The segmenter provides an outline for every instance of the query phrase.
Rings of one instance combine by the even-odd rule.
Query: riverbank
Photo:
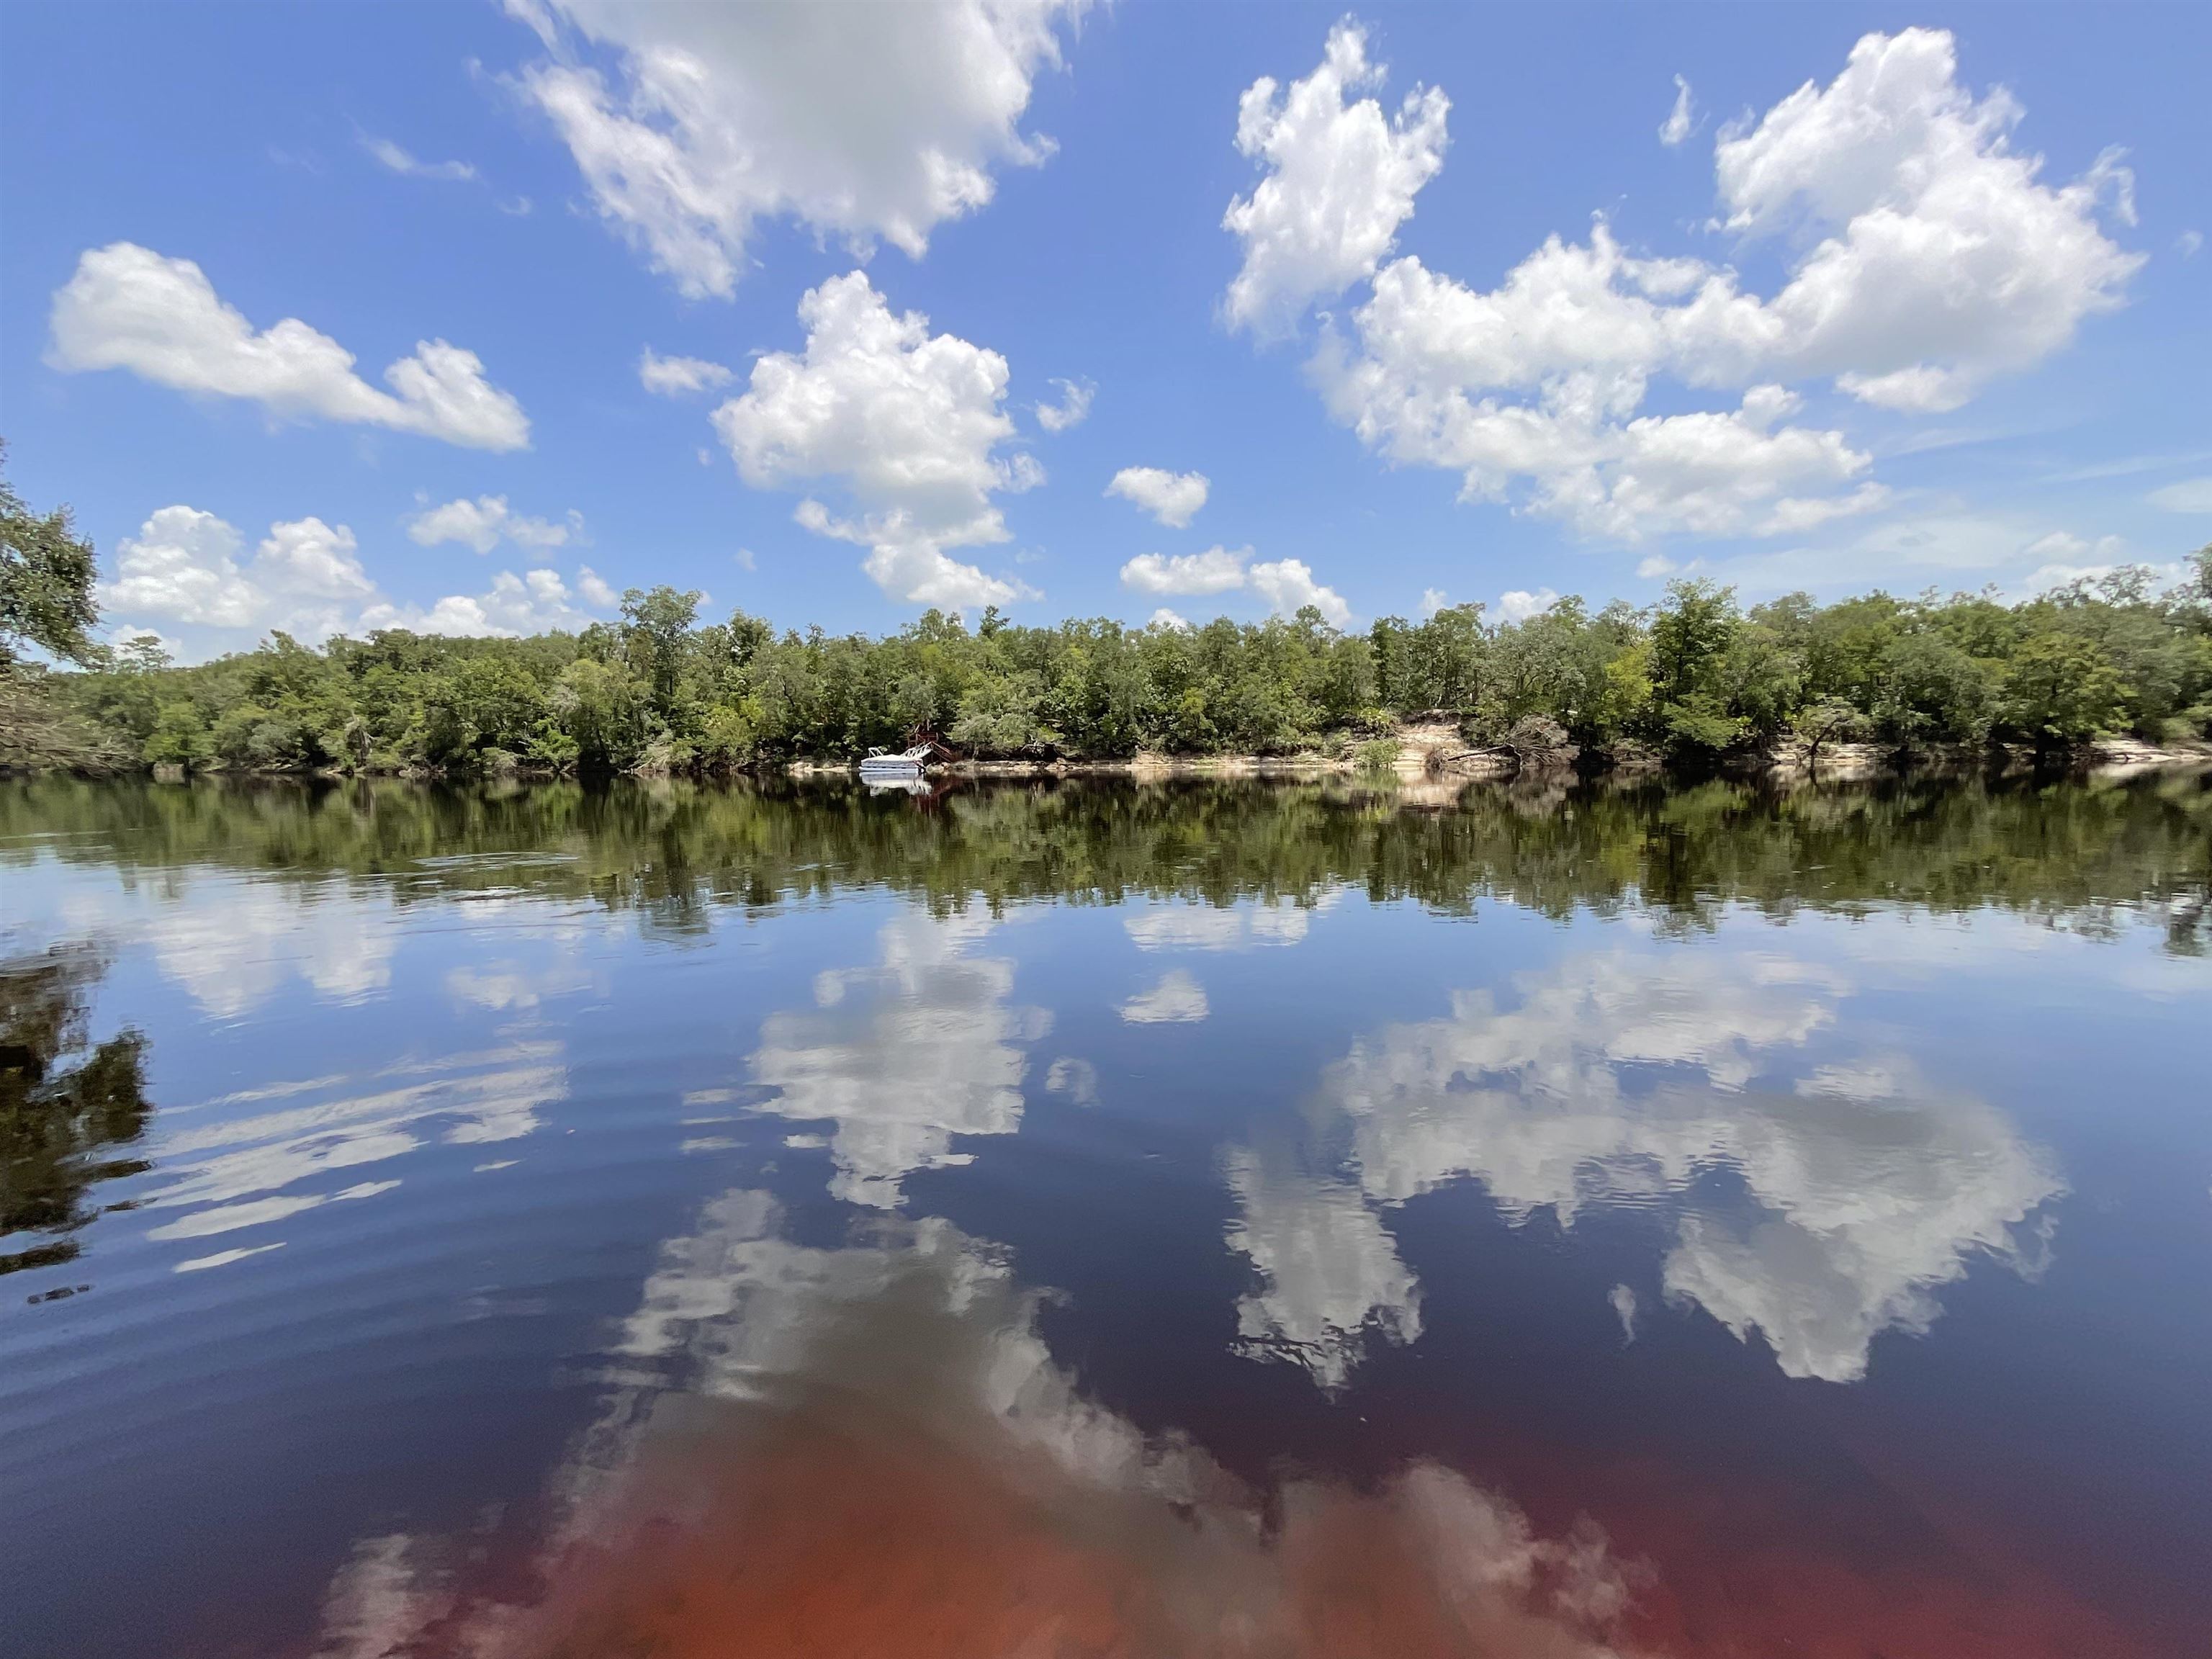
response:
[[[1469,746],[1455,728],[1401,728],[1391,756],[1329,755],[1314,750],[1285,756],[1233,755],[1183,756],[1143,752],[1122,759],[964,760],[929,769],[933,776],[1010,780],[1094,776],[1128,777],[1135,780],[1316,778],[1363,775],[1402,781],[1498,780],[1531,772],[1573,771],[1663,775],[1688,770],[1641,746],[1587,751],[1569,744],[1539,750]],[[2100,777],[2212,769],[2212,743],[2158,745],[2117,737],[2056,754],[2021,745],[1905,748],[1871,744],[1781,744],[1770,750],[1723,757],[1700,770],[1743,776],[1838,781],[1863,780],[1897,771],[2009,776],[2049,772]],[[792,762],[783,770],[792,776],[851,776],[858,763]]]
[[[1010,781],[1124,777],[1136,781],[1364,778],[1404,785],[1504,780],[1530,774],[1577,773],[1633,777],[1725,775],[1778,781],[1859,781],[1893,773],[1994,777],[2059,775],[2099,778],[2212,769],[2212,742],[2153,744],[2129,737],[2103,738],[2062,752],[2016,744],[1900,747],[1877,744],[1783,742],[1770,748],[1721,755],[1696,766],[1685,766],[1641,744],[1598,750],[1546,742],[1472,745],[1449,721],[1403,724],[1383,737],[1336,738],[1332,750],[1189,755],[1145,750],[1127,757],[961,759],[929,766],[930,777]],[[507,756],[496,766],[468,771],[425,767],[335,769],[151,766],[100,758],[81,751],[43,764],[0,763],[0,776],[59,770],[83,776],[148,775],[174,782],[191,775],[243,776],[392,776],[426,781],[467,777],[544,781],[564,774]],[[800,757],[734,769],[641,765],[622,769],[629,776],[754,775],[845,780],[857,776],[859,760]]]

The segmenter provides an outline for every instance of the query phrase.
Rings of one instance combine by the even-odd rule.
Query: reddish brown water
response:
[[[1449,814],[1264,790],[880,802],[704,795],[315,798],[54,790],[0,796],[7,900],[8,1271],[0,1306],[0,1652],[26,1659],[720,1659],[724,1656],[1194,1656],[1680,1659],[2195,1659],[2212,1624],[2212,1325],[2200,1316],[2212,1231],[2203,796],[2167,787],[2101,795],[1826,797],[1802,807],[1657,796],[1466,801]]]

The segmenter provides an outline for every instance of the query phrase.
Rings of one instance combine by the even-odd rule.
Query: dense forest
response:
[[[2057,751],[2109,733],[2177,743],[2212,736],[2212,547],[2194,555],[2189,579],[2164,590],[2139,566],[2009,605],[1992,592],[1899,599],[1879,592],[1824,605],[1800,592],[1743,609],[1730,588],[1685,580],[1650,609],[1563,599],[1539,615],[1493,624],[1475,605],[1342,633],[1310,609],[1292,618],[1135,629],[1103,618],[1025,627],[988,610],[972,623],[933,611],[887,638],[783,631],[744,612],[702,621],[697,594],[662,586],[626,593],[618,622],[526,638],[450,638],[386,630],[310,647],[276,633],[256,649],[187,667],[171,665],[149,637],[113,649],[94,641],[91,554],[59,514],[36,520],[9,494],[0,579],[0,714],[20,763],[43,750],[64,762],[273,771],[742,770],[800,759],[843,761],[927,733],[976,758],[1116,758],[1136,755],[1347,753],[1384,745],[1398,720],[1441,710],[1476,744],[1534,744],[1690,760],[1766,751],[1783,740],[1872,742],[1899,750],[2004,743]],[[33,665],[26,645],[68,665],[51,672]]]

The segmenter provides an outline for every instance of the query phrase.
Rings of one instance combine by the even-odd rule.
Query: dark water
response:
[[[846,793],[0,786],[0,1094],[7,1152],[0,1261],[0,1646],[17,1656],[2182,1656],[2212,1650],[2212,790],[2177,779],[2102,788],[1369,793],[1266,787],[974,789],[930,802]]]

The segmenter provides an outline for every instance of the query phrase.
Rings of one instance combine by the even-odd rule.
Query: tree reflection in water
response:
[[[141,1139],[153,1109],[144,1095],[143,1036],[127,1030],[95,1045],[89,1040],[88,1012],[92,989],[107,965],[103,955],[87,945],[70,945],[0,962],[0,1274],[76,1260],[82,1244],[74,1235],[99,1214],[91,1200],[93,1187],[103,1180],[143,1172],[150,1166],[143,1159],[107,1155]],[[23,1245],[19,1234],[49,1235],[44,1243]]]
[[[1437,801],[1424,790],[1194,781],[1153,787],[1113,781],[961,787],[928,809],[838,784],[653,781],[444,788],[399,782],[86,783],[64,778],[0,783],[0,867],[40,854],[131,872],[207,866],[299,882],[338,876],[387,882],[401,907],[493,891],[573,898],[640,915],[656,934],[694,935],[708,907],[763,908],[863,887],[889,889],[945,911],[1042,898],[1113,904],[1141,896],[1218,906],[1243,897],[1272,902],[1267,919],[1295,927],[1299,908],[1350,888],[1457,915],[1498,900],[1553,916],[1647,911],[1663,932],[1707,931],[1731,905],[1774,916],[1890,905],[1962,916],[1994,908],[2082,931],[2118,932],[2124,911],[2156,915],[2177,954],[2212,951],[2212,774],[2044,787],[1928,779],[1834,788],[1763,789],[1736,782],[1471,784]]]

